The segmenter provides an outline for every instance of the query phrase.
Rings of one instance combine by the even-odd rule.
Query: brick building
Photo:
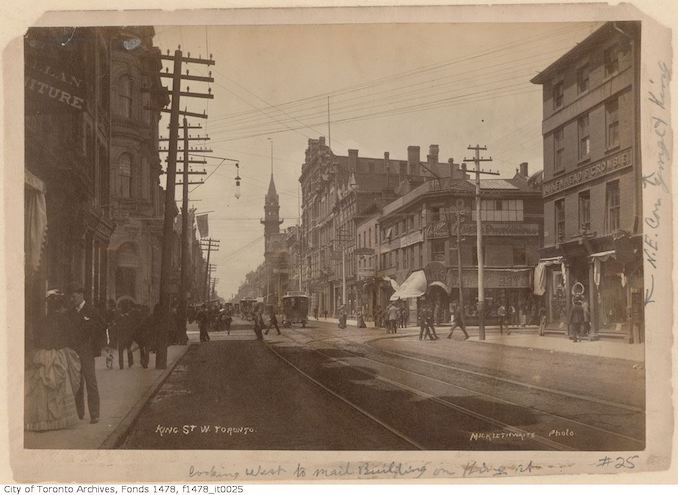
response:
[[[45,291],[49,288],[67,289],[70,284],[83,285],[87,299],[97,305],[104,304],[107,296],[107,249],[114,226],[109,203],[110,103],[109,99],[111,40],[114,33],[107,28],[30,28],[25,37],[25,238],[26,261],[25,274],[26,334],[29,341],[34,322],[43,313]]]
[[[418,278],[421,292],[426,294],[436,306],[436,320],[449,322],[450,304],[458,301],[459,289],[456,210],[463,212],[461,227],[462,280],[467,321],[472,321],[476,315],[477,287],[477,264],[475,190],[474,180],[446,178],[427,181],[383,208],[382,214],[378,219],[378,278],[394,279],[399,286],[411,277]],[[535,312],[536,304],[532,297],[532,271],[539,258],[543,220],[541,190],[528,176],[528,163],[522,163],[512,179],[495,179],[481,180],[481,215],[483,234],[485,289],[486,305],[490,318],[494,317],[499,303],[505,303],[530,314]],[[394,291],[387,283],[378,297],[379,305],[384,309]],[[417,298],[406,298],[412,322],[417,314]]]
[[[359,290],[355,250],[356,246],[356,226],[363,212],[375,204],[383,205],[433,177],[449,177],[452,172],[450,165],[438,163],[438,145],[432,145],[426,162],[420,161],[418,145],[408,147],[408,160],[392,160],[388,152],[381,158],[360,157],[358,150],[348,150],[347,156],[335,155],[325,141],[324,137],[309,140],[300,178],[302,193],[302,235],[307,276],[306,280],[312,308],[318,308],[320,313],[335,314],[340,305],[345,304],[349,314],[354,314],[358,306]],[[346,300],[342,301],[345,286]]]
[[[632,325],[632,320],[642,322],[642,295],[643,280],[641,244],[642,233],[641,168],[639,126],[640,22],[608,22],[531,80],[543,86],[543,119],[544,165],[543,188],[545,224],[543,248],[536,291],[544,293],[549,322],[556,325],[565,323],[575,293],[582,293],[588,303],[594,332],[602,331],[641,340],[640,325]]]

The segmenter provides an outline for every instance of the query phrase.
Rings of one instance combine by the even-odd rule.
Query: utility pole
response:
[[[461,323],[465,328],[465,308],[463,290],[463,280],[461,246],[461,225],[462,219],[465,215],[464,211],[460,209],[456,209],[450,213],[456,216],[456,238],[457,260],[458,275],[459,297],[459,302],[462,318]],[[448,223],[451,227],[451,220],[448,216]]]
[[[481,213],[481,203],[480,174],[499,175],[499,172],[483,171],[480,168],[480,162],[491,162],[493,158],[480,158],[480,151],[486,151],[488,147],[476,145],[477,146],[468,146],[467,149],[475,151],[474,158],[462,160],[465,162],[473,162],[475,165],[474,174],[475,172],[475,200],[477,240],[478,278],[478,305],[479,327],[479,340],[485,340],[485,311],[484,288],[484,266]]]
[[[215,61],[198,58],[184,57],[180,47],[172,55],[161,55],[161,60],[173,61],[173,72],[161,73],[159,77],[172,78],[171,109],[161,109],[162,112],[170,113],[169,135],[168,144],[167,174],[164,219],[160,282],[159,301],[162,318],[162,324],[157,326],[157,340],[156,369],[166,369],[167,361],[168,329],[170,325],[170,301],[172,244],[171,239],[173,231],[175,200],[175,188],[179,115],[192,116],[200,118],[207,118],[206,113],[198,114],[180,110],[180,100],[181,96],[190,97],[213,97],[187,91],[183,92],[181,88],[181,81],[194,79],[198,76],[182,75],[182,63],[192,63],[206,65],[213,65]],[[211,76],[199,79],[205,82],[214,82]]]
[[[219,243],[221,241],[208,238],[200,241],[202,248],[207,248],[207,255],[205,273],[205,279],[203,293],[205,298],[205,302],[209,300],[208,288],[209,288],[210,261],[210,256],[212,251],[218,251]]]
[[[182,239],[181,262],[181,283],[178,312],[179,320],[179,331],[186,336],[187,326],[187,311],[188,295],[192,289],[191,284],[191,261],[189,256],[191,248],[190,244],[191,242],[192,226],[189,226],[189,212],[188,208],[189,198],[189,175],[206,175],[206,171],[190,171],[189,166],[190,162],[189,157],[189,125],[185,116],[183,119],[183,154],[184,155],[182,177]],[[192,140],[201,139],[210,139],[208,138],[192,138]]]

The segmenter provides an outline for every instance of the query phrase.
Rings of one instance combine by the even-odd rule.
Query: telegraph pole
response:
[[[477,146],[468,146],[467,149],[475,151],[474,158],[462,160],[465,162],[473,162],[475,166],[474,172],[475,176],[476,229],[478,268],[478,304],[479,326],[479,340],[485,340],[485,311],[484,288],[484,266],[482,230],[481,213],[481,203],[480,174],[499,175],[499,172],[484,171],[480,169],[480,162],[491,162],[493,158],[481,158],[480,151],[486,151],[488,147],[476,145]]]
[[[456,210],[452,212],[456,216],[456,236],[457,258],[458,275],[459,297],[459,302],[461,313],[461,322],[463,327],[465,327],[465,308],[463,290],[462,256],[461,253],[461,221],[465,214],[463,210]]]
[[[189,212],[188,208],[189,200],[189,175],[206,175],[206,171],[189,171],[190,162],[189,157],[189,125],[185,116],[183,119],[183,153],[182,194],[183,198],[182,205],[182,239],[181,262],[181,283],[178,312],[179,320],[179,331],[186,336],[187,324],[187,302],[189,293],[192,289],[191,284],[191,261],[189,256],[191,249],[191,239],[192,229],[189,225]],[[192,140],[201,139],[210,139],[208,138],[192,138]],[[203,159],[202,163],[206,163]]]
[[[210,263],[210,256],[212,251],[218,251],[219,243],[220,241],[209,238],[205,240],[201,240],[201,247],[204,248],[206,247],[208,251],[207,255],[205,273],[205,279],[203,293],[205,298],[205,302],[209,300],[209,294],[208,289],[209,289]]]
[[[171,239],[173,232],[175,197],[176,168],[179,121],[179,115],[207,118],[206,113],[200,114],[180,110],[180,100],[182,96],[189,97],[209,97],[199,93],[183,92],[181,88],[181,80],[200,80],[206,82],[213,82],[212,76],[206,77],[190,76],[188,72],[182,76],[182,63],[192,63],[206,65],[214,65],[214,61],[200,58],[190,58],[190,52],[186,58],[179,47],[173,55],[161,55],[161,60],[173,61],[173,72],[161,73],[159,77],[172,78],[171,105],[170,109],[161,109],[162,112],[170,113],[168,157],[167,162],[167,173],[161,265],[159,303],[162,316],[162,324],[158,325],[157,338],[156,369],[165,369],[167,365],[168,330],[170,321],[171,273],[172,244]]]

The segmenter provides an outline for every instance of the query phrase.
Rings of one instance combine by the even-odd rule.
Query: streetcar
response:
[[[253,314],[257,304],[257,299],[253,298],[245,298],[240,300],[239,306],[240,312],[242,319],[246,320],[250,320],[253,318]]]
[[[299,323],[305,328],[308,318],[309,298],[304,292],[294,292],[289,292],[284,296],[282,298],[283,319],[282,323],[284,327],[290,327],[295,323]]]

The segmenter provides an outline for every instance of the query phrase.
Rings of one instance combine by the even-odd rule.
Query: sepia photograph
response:
[[[250,459],[269,451],[342,453],[473,452],[592,452],[590,467],[628,471],[641,464],[648,444],[648,360],[646,341],[671,338],[672,313],[661,313],[650,326],[646,315],[671,297],[670,276],[670,210],[670,60],[649,63],[645,46],[652,33],[642,19],[596,16],[579,20],[463,22],[449,16],[436,22],[276,22],[35,24],[23,34],[23,416],[22,450],[171,451],[248,451]],[[190,463],[180,475],[195,480],[312,478],[318,480],[524,475],[561,471],[575,464],[531,460],[491,465],[479,460],[451,467],[434,462],[376,461],[365,457],[306,470],[299,463],[253,462],[240,472],[219,461]],[[647,130],[659,154],[645,152]],[[648,107],[668,112],[645,119]]]

